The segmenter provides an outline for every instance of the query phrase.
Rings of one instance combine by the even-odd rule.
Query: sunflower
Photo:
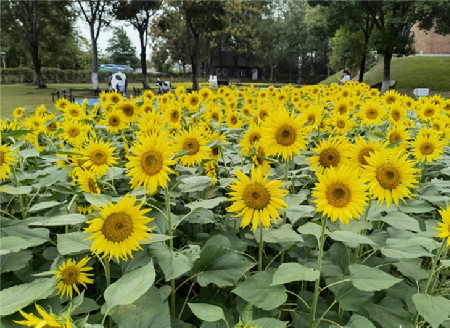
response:
[[[443,152],[443,148],[445,147],[445,142],[440,139],[438,133],[432,133],[428,134],[422,133],[418,133],[418,134],[415,140],[410,143],[413,148],[413,153],[416,159],[420,161],[431,162],[441,157]]]
[[[399,126],[394,126],[389,129],[386,133],[386,139],[389,145],[390,144],[400,142],[395,148],[396,149],[401,151],[405,151],[408,145],[409,140],[410,136],[406,129],[403,125],[397,125]]]
[[[205,115],[206,121],[219,125],[222,123],[222,115],[223,117],[222,111],[219,107],[212,104],[213,105],[206,105],[206,111],[204,115]]]
[[[82,144],[87,138],[88,132],[91,129],[89,125],[84,124],[80,121],[71,120],[67,120],[62,123],[62,128],[63,132],[60,135],[60,139],[66,141],[73,146],[77,146]]]
[[[91,171],[89,171],[77,169],[75,176],[81,190],[87,193],[89,193],[96,194],[101,193],[100,189],[96,180],[95,174]]]
[[[134,190],[142,186],[151,194],[155,193],[158,186],[165,188],[169,179],[168,174],[173,173],[173,171],[169,166],[174,165],[175,161],[171,159],[172,151],[166,138],[160,135],[153,135],[139,139],[133,146],[132,151],[134,155],[127,155],[128,162],[125,166],[131,169],[126,174],[131,177],[130,184]]]
[[[290,114],[287,110],[280,110],[266,118],[263,128],[263,133],[260,141],[261,145],[266,150],[268,155],[275,155],[282,156],[284,160],[291,159],[294,153],[298,155],[300,150],[304,150],[306,147],[306,143],[302,128],[304,122],[303,122],[299,116],[295,117],[293,110]]]
[[[182,132],[175,140],[175,152],[181,152],[190,150],[189,153],[183,155],[180,159],[182,165],[191,166],[198,164],[200,164],[202,160],[208,157],[209,147],[206,146],[206,141],[199,128],[189,128],[189,130]]]
[[[305,133],[310,133],[317,129],[321,122],[323,117],[323,107],[319,105],[315,105],[313,106],[309,106],[305,108],[301,111],[300,118],[305,124],[303,128]]]
[[[322,140],[312,151],[316,154],[310,158],[311,166],[312,169],[316,169],[316,172],[321,173],[326,169],[332,167],[336,167],[340,166],[345,163],[347,163],[351,153],[351,144],[344,138],[340,136],[332,137],[326,140]]]
[[[165,114],[165,120],[168,124],[169,128],[177,128],[181,127],[181,121],[183,117],[183,114],[181,108],[174,106],[168,106],[170,107],[166,109]]]
[[[394,124],[395,125],[402,124],[404,119],[405,119],[407,114],[406,110],[402,105],[398,104],[394,104],[389,107],[388,117],[390,122]]]
[[[153,103],[153,102],[155,99],[155,95],[153,91],[151,90],[147,90],[143,92],[142,96],[145,102]]]
[[[215,161],[209,161],[204,164],[204,168],[206,175],[212,179],[210,184],[213,185],[217,184],[217,175],[216,166],[214,162]]]
[[[334,107],[334,111],[336,111],[343,115],[344,114],[350,113],[350,107],[348,99],[344,98],[340,98],[335,104]]]
[[[111,103],[117,104],[123,100],[123,95],[115,91],[113,91],[108,93],[108,101]]]
[[[15,155],[15,151],[11,151],[11,145],[3,144],[0,147],[0,180],[3,181],[10,175],[11,175],[11,167],[17,160],[16,156]]]
[[[440,233],[434,237],[443,238],[447,238],[447,245],[449,248],[450,244],[450,204],[448,204],[446,209],[439,210],[439,212],[441,216],[442,222],[438,222],[439,226],[438,228],[433,228],[439,232]]]
[[[201,103],[201,99],[199,94],[198,93],[198,92],[193,91],[192,93],[188,94],[185,101],[186,103],[187,108],[192,112],[196,112],[198,109]]]
[[[105,114],[105,118],[103,120],[103,125],[107,125],[107,130],[115,134],[117,134],[128,127],[128,122],[126,117],[123,112],[123,111],[118,108],[115,108]]]
[[[366,158],[376,151],[381,151],[384,147],[381,140],[374,141],[371,136],[367,143],[363,137],[359,136],[355,139],[355,143],[351,150],[350,163],[357,167],[362,169],[364,165],[368,165]]]
[[[88,277],[94,275],[86,272],[94,269],[86,265],[90,258],[89,257],[85,257],[78,262],[72,259],[68,260],[58,267],[58,270],[52,271],[56,274],[56,278],[58,281],[56,288],[58,290],[57,295],[61,293],[61,298],[64,296],[69,297],[71,300],[73,297],[73,289],[79,294],[79,290],[76,284],[82,284],[86,289],[86,284],[92,284],[93,280]]]
[[[252,166],[251,173],[251,179],[239,170],[234,171],[238,179],[230,179],[234,183],[228,186],[232,191],[228,194],[232,197],[228,200],[235,202],[225,210],[231,213],[236,211],[235,217],[242,217],[241,227],[245,227],[252,223],[252,230],[256,230],[260,223],[265,227],[271,227],[271,218],[276,222],[280,217],[278,210],[288,206],[281,198],[287,195],[288,191],[280,188],[283,184],[280,180],[275,180],[268,182],[270,172],[265,176],[261,167],[256,170]]]
[[[155,108],[153,104],[154,103],[152,103],[148,101],[144,101],[140,107],[139,106],[139,111],[143,113],[154,112],[155,112]]]
[[[42,318],[40,318],[31,313],[27,313],[23,311],[19,308],[19,313],[27,320],[22,320],[20,321],[14,320],[15,323],[29,327],[44,328],[71,328],[72,326],[70,321],[67,317],[64,325],[62,318],[59,318],[52,313],[47,313],[42,307],[35,303],[36,310]]]
[[[316,211],[321,212],[330,218],[333,222],[338,219],[343,223],[348,224],[350,219],[358,219],[367,204],[367,188],[362,179],[356,176],[352,168],[346,165],[342,165],[339,167],[332,167],[324,171],[323,174],[317,172],[318,181],[313,189],[312,196],[316,198],[314,201],[316,204]]]
[[[241,152],[244,156],[248,156],[250,153],[250,148],[254,147],[254,144],[260,140],[262,135],[262,129],[259,125],[255,124],[251,124],[248,130],[245,132],[240,141],[239,144],[242,147]]]
[[[165,123],[163,118],[161,114],[152,112],[142,113],[138,123],[139,130],[135,133],[139,137],[144,137],[149,136],[153,134],[159,134],[163,133],[163,128]]]
[[[57,100],[55,104],[55,108],[61,111],[65,111],[66,107],[71,103],[68,99],[64,98],[61,98]]]
[[[348,113],[344,114],[340,114],[339,112],[333,112],[330,118],[327,119],[327,126],[328,126],[327,130],[333,134],[344,135],[348,132],[354,127],[356,123],[351,119],[349,114]]]
[[[17,119],[22,117],[24,113],[24,109],[21,107],[16,107],[15,109],[14,107],[13,114],[14,118]]]
[[[236,111],[234,110],[228,110],[226,114],[226,123],[229,128],[238,128],[242,127],[243,123],[243,121]]]
[[[362,104],[360,112],[358,114],[362,124],[367,126],[371,125],[375,125],[376,126],[382,123],[385,117],[385,111],[384,107],[380,105],[377,101],[371,100],[373,101],[368,101]]]
[[[392,204],[392,200],[398,207],[400,199],[404,201],[405,197],[411,198],[411,192],[410,188],[416,188],[418,183],[417,177],[418,169],[414,168],[414,162],[408,160],[407,156],[395,151],[388,149],[383,149],[382,151],[376,152],[365,158],[369,165],[364,166],[364,170],[361,177],[368,183],[369,189],[369,193],[375,197],[381,205],[385,199],[388,207]]]
[[[128,261],[128,256],[133,257],[132,252],[142,249],[138,241],[145,241],[151,237],[149,233],[153,230],[145,225],[154,219],[144,216],[150,211],[149,209],[141,210],[143,202],[135,206],[136,198],[126,194],[116,205],[108,201],[108,205],[103,205],[100,211],[100,217],[86,222],[90,225],[83,231],[93,233],[86,240],[94,239],[90,250],[99,256],[103,253],[102,259],[108,256],[110,261],[113,256],[119,262],[121,260]]]
[[[137,119],[139,107],[136,106],[133,101],[129,100],[123,100],[118,103],[118,107],[123,113],[128,123],[129,122],[133,122]]]
[[[84,160],[83,168],[93,171],[95,175],[99,177],[104,175],[112,165],[116,164],[116,157],[114,152],[114,148],[109,142],[105,142],[102,140],[98,141],[94,139],[89,139],[86,143],[84,147],[80,151],[82,155],[81,160]]]
[[[430,101],[424,101],[424,103],[423,104],[419,106],[419,114],[420,118],[424,121],[429,121],[436,117],[439,112],[439,106],[435,104]]]
[[[65,120],[69,119],[76,120],[82,120],[86,118],[86,114],[82,107],[79,104],[75,103],[70,103],[65,107],[64,112],[64,118]]]

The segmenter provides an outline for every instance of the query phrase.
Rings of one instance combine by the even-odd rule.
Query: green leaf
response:
[[[104,205],[108,205],[108,202],[112,202],[112,197],[106,194],[96,194],[84,193],[84,196],[87,202],[88,202],[92,205],[99,207],[101,207]]]
[[[435,295],[421,294],[416,294],[411,297],[416,307],[419,314],[433,327],[439,327],[440,324],[450,317],[450,300],[444,297]]]
[[[222,319],[225,320],[225,318],[223,310],[218,306],[213,305],[205,303],[188,303],[188,305],[191,310],[195,316],[204,321],[210,322],[214,322]]]
[[[428,257],[433,257],[433,253],[425,248],[433,245],[428,245],[428,242],[433,240],[429,239],[430,238],[417,237],[412,239],[398,238],[388,238],[386,241],[386,246],[381,248],[380,249],[383,255],[387,257],[399,259],[411,258]]]
[[[210,177],[204,176],[189,176],[191,177],[184,178],[181,180],[182,184],[180,187],[184,193],[191,192],[202,191],[208,187],[209,187],[212,180]]]
[[[366,318],[360,315],[356,314],[354,314],[350,319],[347,324],[348,325],[341,327],[344,328],[362,328],[360,327],[369,328],[376,328],[372,322]]]
[[[19,308],[23,308],[37,300],[44,299],[51,295],[53,293],[56,282],[54,278],[48,278],[44,279],[38,279],[32,282],[11,287],[0,291],[0,316],[8,315],[16,312]]]
[[[162,242],[174,238],[170,236],[164,234],[150,233],[151,238],[144,241],[141,241],[140,244],[152,244]]]
[[[13,195],[17,195],[30,194],[32,190],[32,187],[30,186],[20,186],[16,187],[11,185],[4,185],[0,187],[0,192],[2,192]]]
[[[286,210],[286,213],[287,217],[292,224],[293,224],[301,218],[309,218],[313,217],[316,209],[315,207],[308,205],[291,205],[293,206],[289,206]]]
[[[421,268],[422,260],[423,259],[414,259],[408,260],[404,259],[398,263],[395,263],[395,265],[400,272],[404,275],[412,278],[417,282],[428,277],[428,271],[425,270]]]
[[[181,252],[174,252],[170,250],[168,246],[162,243],[161,243],[150,246],[151,255],[157,257],[159,265],[164,273],[166,282],[171,280],[177,278],[188,271],[193,267],[193,261]]]
[[[212,282],[219,287],[232,286],[251,268],[256,264],[245,257],[237,254],[232,250],[217,246],[208,246],[202,249],[199,259],[195,262],[193,271],[200,273],[196,280],[203,288]]]
[[[155,274],[153,262],[148,262],[150,263],[122,276],[121,278],[112,284],[105,290],[104,295],[106,308],[108,310],[117,305],[127,305],[132,303],[145,293],[153,284],[155,279]]]
[[[74,213],[73,214],[69,214],[56,216],[52,217],[43,217],[29,224],[31,226],[55,226],[70,225],[74,225],[85,222],[87,220],[86,216],[80,214]]]
[[[280,285],[294,281],[314,281],[320,277],[320,273],[316,270],[311,268],[306,267],[298,263],[282,263],[275,272],[273,276],[273,280],[271,285]]]
[[[0,273],[15,271],[19,270],[23,268],[27,265],[28,261],[31,260],[32,256],[32,252],[27,250],[25,251],[21,251],[21,252],[4,255],[3,254],[0,258]]]
[[[315,236],[317,240],[319,240],[321,235],[321,230],[322,228],[320,224],[318,224],[311,222],[307,222],[307,223],[301,226],[297,229],[298,232],[302,234],[310,234]],[[325,234],[329,233],[328,232],[327,228],[325,231]]]
[[[2,132],[2,139],[5,139],[9,137],[16,138],[20,137],[21,136],[25,135],[31,132],[33,132],[33,130],[25,130],[19,129],[21,130],[14,130],[7,132]]]
[[[263,238],[264,242],[271,243],[289,243],[302,242],[303,238],[297,233],[293,230],[291,224],[284,224],[277,228],[273,227],[263,231]],[[258,243],[259,241],[259,237],[260,233],[259,228],[253,232],[255,238]]]
[[[85,239],[89,237],[89,234],[82,232],[72,232],[74,233],[57,234],[57,249],[61,255],[69,255],[78,254],[90,251],[91,247],[93,241],[91,240],[85,241]]]
[[[44,202],[41,202],[36,204],[29,209],[30,214],[31,213],[34,213],[44,209],[51,208],[63,205],[59,202],[55,201],[48,201]]]
[[[349,247],[353,247],[354,248],[358,246],[360,244],[364,244],[375,245],[375,243],[370,239],[366,236],[356,233],[349,231],[335,231],[329,233],[329,237],[333,239],[334,240],[343,242],[343,243]]]
[[[40,155],[38,151],[36,149],[32,148],[33,149],[26,149],[19,151],[19,155],[24,159],[26,159],[32,157],[39,157]]]
[[[426,201],[415,199],[408,199],[405,204],[401,202],[400,203],[399,209],[401,212],[408,213],[429,213],[435,210],[433,206],[429,205]]]
[[[254,306],[264,310],[270,311],[282,305],[287,299],[286,289],[281,285],[273,286],[271,285],[273,278],[274,270],[269,270],[256,273],[237,285],[238,286],[231,291],[246,301],[252,303]]]
[[[23,249],[40,245],[48,241],[46,239],[34,237],[27,239],[15,236],[6,236],[4,237],[0,237],[0,243],[1,247],[0,250],[0,255],[6,255],[12,253],[17,252]]]
[[[187,218],[186,219],[187,222],[201,224],[215,223],[215,217],[214,213],[210,210],[203,208],[199,209],[191,212]]]
[[[349,281],[342,281],[344,280],[342,276],[337,278],[327,279],[326,283],[331,286],[329,288],[333,293],[341,308],[346,311],[359,311],[364,304],[373,294],[373,292],[366,292],[358,289]],[[333,285],[333,283],[337,283]]]
[[[63,181],[67,181],[69,172],[70,172],[71,168],[65,168],[67,169],[60,170],[48,175],[43,178],[38,180],[33,186],[37,188],[46,187],[50,186],[56,183],[57,182]]]
[[[211,209],[217,206],[227,200],[227,197],[216,197],[216,198],[205,200],[198,200],[184,205],[192,210],[199,208]],[[183,190],[184,192],[184,187]]]
[[[349,269],[351,273],[350,279],[354,286],[359,289],[365,291],[376,291],[385,289],[390,287],[403,280],[390,275],[379,269],[364,265],[358,264],[349,265]]]
[[[138,328],[142,327],[149,328],[171,327],[171,322],[168,303],[162,301],[159,290],[153,286],[151,288],[130,305],[123,305],[112,308],[109,314],[119,328]]]
[[[406,214],[399,211],[389,211],[386,216],[382,217],[381,216],[381,220],[387,223],[393,227],[400,229],[404,229],[413,231],[417,232],[421,231],[419,225],[418,221],[412,217]]]
[[[259,328],[286,328],[289,322],[287,321],[281,321],[277,319],[273,318],[259,318],[251,321],[251,326],[253,326]]]
[[[379,303],[375,304],[371,302],[367,302],[363,305],[365,309],[373,321],[378,322],[380,327],[411,327],[411,314],[404,310],[404,306],[402,300],[397,299],[387,296]]]

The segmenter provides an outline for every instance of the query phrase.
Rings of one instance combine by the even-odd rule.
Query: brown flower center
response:
[[[69,266],[63,270],[61,274],[62,274],[62,280],[65,285],[70,285],[74,284],[78,281],[79,273],[80,273],[79,269],[75,266]]]
[[[97,193],[97,188],[98,188],[97,184],[95,180],[91,178],[89,178],[88,181],[88,186],[89,190],[93,193]]]
[[[121,242],[127,239],[133,232],[133,221],[131,217],[127,214],[123,212],[117,212],[109,215],[105,220],[102,228],[102,232],[104,236],[108,241],[115,242]]]
[[[393,110],[391,114],[392,117],[394,121],[399,121],[401,117],[401,115],[399,111],[397,110]]]
[[[219,121],[219,116],[217,112],[213,112],[211,116],[213,120],[214,119],[216,122]]]
[[[351,199],[351,192],[348,186],[348,185],[345,184],[341,182],[336,182],[331,184],[328,188],[326,192],[326,197],[328,201],[329,205],[340,208],[348,205]]]
[[[366,159],[366,157],[370,156],[374,151],[374,149],[368,147],[361,150],[358,155],[358,160],[360,164],[364,165],[368,165],[368,163]]]
[[[110,126],[111,126],[115,127],[120,125],[120,118],[118,116],[114,115],[112,115],[111,117],[110,115],[109,122],[108,120]]]
[[[425,108],[424,114],[426,117],[430,117],[434,115],[435,111],[433,108],[427,108],[426,110]]]
[[[366,117],[369,119],[376,119],[378,116],[378,111],[375,109],[369,109],[366,113]]]
[[[237,124],[238,120],[236,116],[234,115],[233,114],[230,118],[230,121],[232,124],[233,125]]]
[[[160,172],[163,166],[163,157],[161,153],[157,151],[151,150],[143,154],[141,158],[141,166],[143,170],[147,175],[152,176]]]
[[[251,144],[255,143],[256,141],[260,140],[261,136],[259,133],[255,132],[251,134],[248,139]]]
[[[80,133],[80,129],[76,127],[71,127],[68,131],[69,136],[73,138],[77,137]]]
[[[336,122],[336,126],[341,129],[345,128],[346,124],[344,120],[340,119],[339,118]]]
[[[296,140],[297,134],[294,128],[290,125],[284,124],[277,130],[275,136],[276,142],[280,145],[285,146],[289,146],[293,144]]]
[[[180,115],[178,111],[179,110],[173,110],[171,113],[170,118],[172,120],[170,121],[175,123],[179,121]]]
[[[102,165],[106,163],[107,161],[107,155],[104,151],[100,150],[96,150],[90,154],[90,160],[96,165]]]
[[[424,155],[429,155],[433,153],[435,149],[435,146],[430,142],[425,142],[420,145],[420,152]]]
[[[134,115],[134,106],[130,104],[126,104],[122,106],[122,109],[121,107],[123,113],[128,117],[130,117]]]
[[[183,144],[183,150],[192,150],[186,155],[194,155],[198,153],[200,146],[200,145],[197,139],[193,138],[186,138],[186,139]]]
[[[270,202],[270,194],[268,190],[260,183],[250,183],[245,189],[242,196],[243,200],[247,207],[253,209],[257,209],[257,210],[265,208]]]
[[[402,139],[400,133],[396,132],[394,132],[390,134],[389,138],[389,142],[392,143],[399,141],[403,140]]]
[[[398,170],[398,169],[391,165],[386,164],[377,168],[376,174],[376,178],[378,182],[382,188],[390,190],[394,189],[400,184],[401,180],[400,174]]]
[[[5,156],[3,151],[0,150],[0,167],[4,162],[4,156]]]
[[[319,157],[319,161],[320,165],[326,168],[338,165],[340,161],[340,155],[339,151],[333,148],[327,148],[320,153]]]

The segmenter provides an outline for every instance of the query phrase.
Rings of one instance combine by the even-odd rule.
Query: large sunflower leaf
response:
[[[273,278],[272,285],[280,285],[294,281],[314,281],[319,278],[320,274],[317,270],[310,268],[304,266],[298,263],[282,263],[274,273]]]
[[[349,265],[349,269],[351,273],[350,280],[356,288],[365,291],[376,291],[388,288],[403,280],[392,276],[379,269],[364,265],[358,264]]]
[[[205,303],[188,303],[188,305],[191,310],[194,314],[195,316],[204,321],[210,322],[214,322],[222,319],[225,320],[225,316],[223,310],[218,306]]]
[[[441,296],[424,294],[416,294],[411,297],[416,307],[418,312],[426,321],[430,323],[433,328],[438,326],[447,319],[450,315],[450,300],[447,299]]]
[[[145,293],[153,284],[155,279],[155,272],[152,260],[146,265],[124,275],[118,280],[109,286],[104,293],[106,312],[115,306],[120,305],[127,305],[132,303]]]
[[[287,299],[287,294],[284,286],[280,285],[275,286],[271,285],[273,280],[274,270],[269,270],[256,273],[237,285],[238,286],[231,291],[246,301],[261,309],[269,311],[278,307],[284,303]]]
[[[71,232],[73,233],[59,234],[57,236],[57,248],[60,254],[62,255],[77,254],[90,251],[92,240],[86,240],[89,236],[89,234],[82,232]]]

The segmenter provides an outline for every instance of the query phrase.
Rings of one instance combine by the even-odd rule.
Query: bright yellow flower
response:
[[[61,265],[54,272],[58,281],[56,288],[58,291],[57,295],[61,294],[61,298],[65,296],[71,299],[73,298],[73,289],[79,294],[80,292],[76,284],[80,284],[87,288],[86,284],[92,284],[93,280],[88,277],[94,275],[86,272],[94,269],[86,265],[90,258],[89,257],[85,257],[78,262],[72,259],[67,260]]]
[[[435,237],[442,238],[447,238],[447,246],[450,247],[450,204],[448,204],[446,209],[439,210],[439,212],[441,216],[442,222],[438,222],[439,226],[438,228],[434,228],[440,233]]]

